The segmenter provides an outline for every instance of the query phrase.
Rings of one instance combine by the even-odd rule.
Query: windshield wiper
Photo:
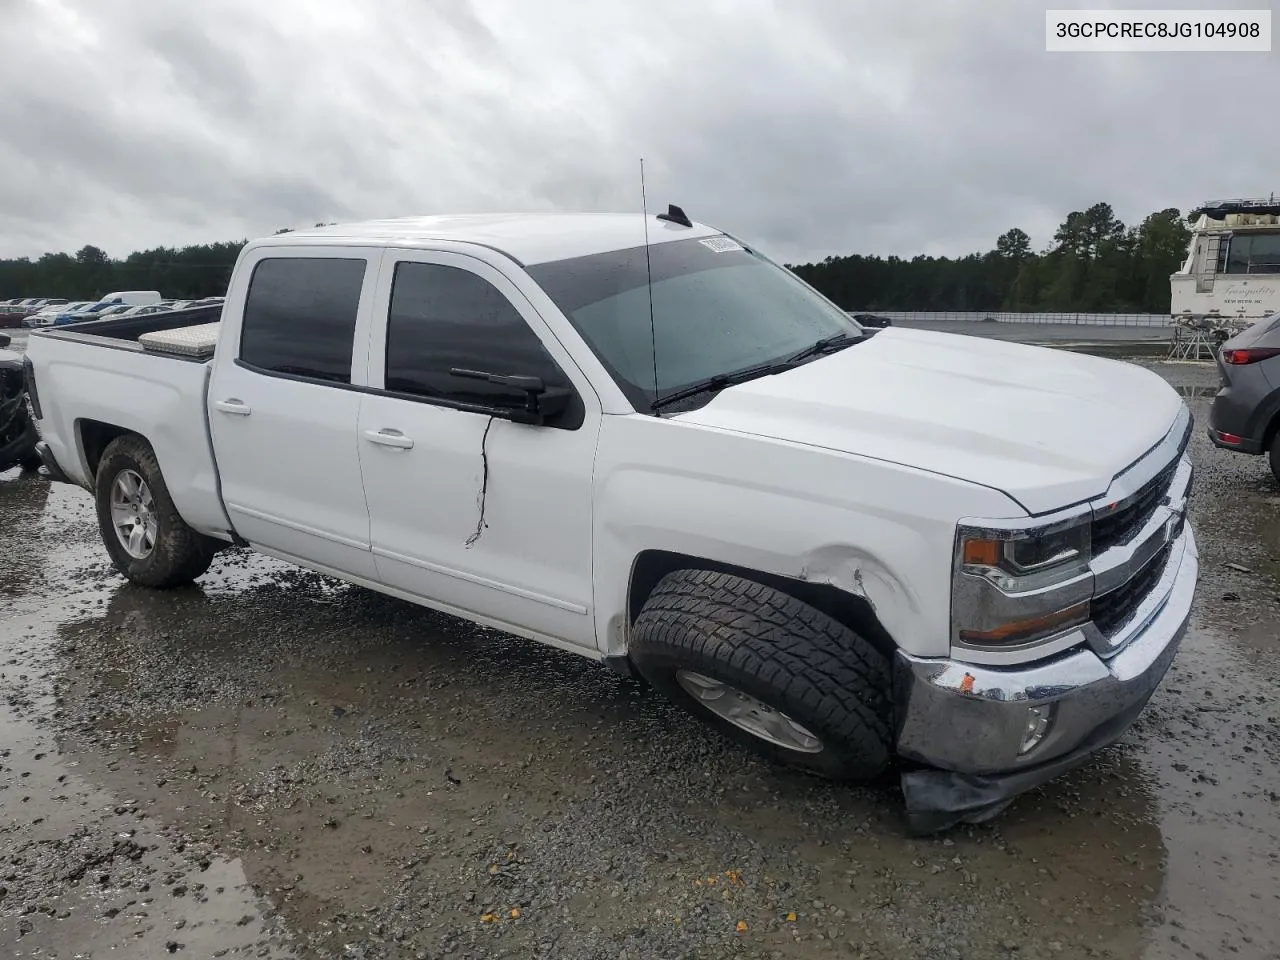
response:
[[[729,374],[719,374],[693,383],[688,386],[656,399],[651,404],[651,409],[656,410],[682,399],[718,390],[769,374],[783,372],[814,356],[832,352],[862,341],[865,337],[859,334],[841,332],[821,339],[800,351],[784,359],[761,364]]]
[[[789,357],[784,363],[793,365],[815,356],[831,352],[860,341],[863,337],[861,335],[848,332],[842,332],[821,339]]]
[[[693,383],[685,387],[651,401],[651,410],[657,410],[674,402],[704,393],[715,391],[762,376],[788,369],[791,364],[787,361],[773,361],[748,368],[730,374],[718,374]]]

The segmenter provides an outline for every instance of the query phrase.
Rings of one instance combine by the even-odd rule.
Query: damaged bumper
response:
[[[1171,547],[1164,569],[1142,612],[1145,623],[1118,653],[1103,659],[1086,646],[1047,661],[1008,669],[974,665],[943,658],[914,658],[899,651],[895,665],[895,697],[898,709],[897,753],[923,766],[904,772],[902,782],[910,827],[919,834],[942,830],[960,822],[981,822],[998,814],[1018,795],[1084,762],[1097,751],[1118,739],[1138,717],[1170,666],[1187,625],[1198,576],[1198,553],[1192,529],[1188,523]]]

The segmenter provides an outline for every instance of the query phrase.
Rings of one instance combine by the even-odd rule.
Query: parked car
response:
[[[146,316],[158,313],[171,312],[171,308],[159,303],[154,304],[140,305],[117,304],[107,307],[97,314],[95,319],[103,319],[109,317],[121,318],[139,316]]]
[[[1208,432],[1211,441],[1218,447],[1249,455],[1266,455],[1275,478],[1280,479],[1280,312],[1255,323],[1221,345],[1216,356],[1221,385],[1211,405]]]
[[[1136,365],[1064,351],[894,326],[871,335],[805,282],[741,242],[674,209],[643,224],[653,241],[640,248],[640,214],[442,217],[329,227],[251,241],[240,251],[223,308],[96,321],[73,330],[35,330],[27,347],[30,393],[49,473],[93,491],[104,548],[118,572],[136,584],[165,589],[200,578],[220,548],[234,543],[385,593],[580,654],[646,680],[688,711],[769,758],[845,782],[878,777],[898,755],[909,822],[919,832],[994,816],[1017,795],[1083,762],[1130,727],[1171,665],[1187,623],[1199,573],[1195,535],[1185,520],[1191,482],[1189,406],[1158,374]]]
[[[67,303],[66,299],[32,298],[25,298],[9,305],[0,312],[0,328],[12,328],[21,327],[26,319],[32,314],[48,306]]]
[[[115,310],[119,311],[128,308],[127,304],[114,303],[105,301],[97,301],[77,310],[58,314],[54,319],[54,326],[58,326],[98,318],[106,311]]]
[[[105,319],[112,316],[119,316],[132,311],[135,307],[128,304],[117,303],[108,305],[99,311],[93,319]]]
[[[27,317],[23,322],[24,326],[30,328],[53,325],[58,317],[67,314],[74,313],[91,305],[93,301],[76,301],[53,306],[46,306],[39,311]]]

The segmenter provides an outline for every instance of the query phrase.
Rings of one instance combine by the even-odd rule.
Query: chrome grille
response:
[[[1137,608],[1159,581],[1170,555],[1171,545],[1167,543],[1137,574],[1121,586],[1105,594],[1095,597],[1091,603],[1091,614],[1094,625],[1108,641],[1126,625]]]
[[[1144,525],[1164,499],[1178,466],[1178,460],[1174,459],[1169,465],[1131,497],[1107,512],[1097,511],[1091,525],[1092,551],[1096,555],[1116,545],[1128,542]]]
[[[1091,643],[1099,656],[1108,657],[1124,648],[1150,612],[1168,568],[1175,545],[1183,533],[1188,503],[1194,483],[1194,469],[1184,453],[1187,437],[1186,433],[1172,458],[1151,479],[1121,500],[1093,504],[1092,528],[1095,538],[1091,567],[1095,575],[1095,594],[1091,602]]]

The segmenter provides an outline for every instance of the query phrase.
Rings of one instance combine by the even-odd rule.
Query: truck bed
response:
[[[185,352],[180,350],[168,352],[146,347],[139,339],[147,334],[205,325],[218,322],[222,311],[221,304],[135,317],[111,318],[92,320],[33,330],[30,336],[72,341],[115,349],[153,353],[165,357],[201,363],[207,362],[213,354]]]
[[[223,536],[229,525],[222,509],[207,416],[207,388],[212,365],[210,357],[153,352],[138,341],[145,334],[199,326],[219,320],[220,305],[144,316],[89,321],[33,331],[26,349],[42,410],[42,436],[61,469],[77,484],[93,489],[97,459],[108,442],[124,431],[140,434],[152,445],[176,507],[188,524],[202,532]]]

